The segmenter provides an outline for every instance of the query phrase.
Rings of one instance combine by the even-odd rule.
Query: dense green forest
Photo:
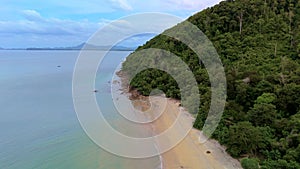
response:
[[[234,157],[241,159],[242,166],[247,169],[261,168],[266,169],[300,169],[300,163],[300,0],[229,0],[204,10],[190,17],[188,21],[197,26],[212,42],[223,62],[227,80],[227,98],[225,110],[220,123],[213,135],[219,142],[227,147],[227,152]],[[172,52],[186,62],[195,75],[200,93],[201,103],[194,127],[199,129],[203,127],[209,109],[211,92],[209,78],[204,66],[200,63],[195,53],[181,42],[164,35],[158,35],[136,50],[138,51],[149,48],[163,49]],[[154,69],[146,69],[133,78],[130,85],[145,95],[149,95],[152,89],[158,88],[164,91],[167,96],[180,99],[181,95],[176,81],[165,72]],[[122,66],[125,73],[134,63],[130,55]]]

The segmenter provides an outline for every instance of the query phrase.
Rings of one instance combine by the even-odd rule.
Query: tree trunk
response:
[[[243,19],[243,12],[242,10],[239,17],[240,25],[240,36],[242,33]]]
[[[264,15],[266,15],[266,11],[267,1],[265,0],[264,5]]]
[[[289,22],[290,20],[289,26],[290,39],[291,38],[290,40],[290,44],[292,48],[293,46],[293,41],[292,28],[292,15],[290,10],[289,15]]]
[[[292,26],[294,14],[293,12],[294,6],[295,5],[291,4],[289,6],[289,28],[290,40],[290,44],[292,48],[293,46],[293,33]]]
[[[275,45],[274,55],[275,59],[277,56],[277,41]]]

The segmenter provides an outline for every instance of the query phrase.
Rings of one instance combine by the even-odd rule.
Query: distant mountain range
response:
[[[25,48],[1,48],[0,46],[0,50],[82,50],[80,49],[89,50],[105,50],[122,51],[132,51],[136,49],[138,47],[134,47],[118,46],[99,46],[86,43],[82,43],[82,44],[76,46],[70,47],[45,47],[41,48],[37,47]]]

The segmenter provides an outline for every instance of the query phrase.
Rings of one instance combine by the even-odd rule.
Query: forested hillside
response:
[[[224,65],[227,81],[227,98],[226,107],[221,121],[213,137],[227,147],[227,151],[234,157],[242,159],[242,164],[244,168],[254,169],[259,167],[265,169],[300,169],[300,163],[300,0],[237,0],[233,1],[225,1],[211,8],[201,11],[187,20],[200,28],[212,42],[221,58]],[[167,50],[182,58],[189,66],[196,78],[201,96],[201,106],[194,127],[200,129],[202,128],[210,105],[210,82],[204,66],[200,64],[194,52],[185,45],[176,40],[163,35],[159,35],[137,49],[157,48]],[[132,80],[131,85],[145,95],[150,95],[151,89],[158,88],[164,91],[167,96],[180,99],[180,92],[174,79],[164,72],[153,69],[149,69],[140,73]],[[122,66],[125,73],[133,63],[130,55]]]

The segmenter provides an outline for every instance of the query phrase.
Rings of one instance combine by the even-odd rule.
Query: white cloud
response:
[[[110,0],[113,6],[114,6],[121,9],[129,11],[133,10],[132,6],[126,1],[128,0]]]
[[[97,45],[108,45],[113,44],[117,41],[123,40],[123,38],[127,38],[137,34],[152,33],[156,34],[160,33],[166,29],[171,27],[180,22],[182,20],[176,17],[171,17],[168,15],[148,13],[144,13],[144,14],[137,15],[133,15],[127,18],[128,17],[126,17],[121,20],[114,21],[109,24],[101,29],[101,32],[97,32],[90,40],[88,43],[94,44]],[[133,41],[130,42],[133,43]]]
[[[36,45],[32,44],[31,46],[31,42],[33,42],[33,39],[40,41],[39,46],[56,46],[62,44],[60,41],[68,44],[81,43],[85,41],[99,28],[105,24],[103,23],[96,23],[85,20],[80,21],[66,20],[54,18],[45,18],[40,15],[37,11],[31,10],[24,10],[22,12],[25,19],[17,21],[0,21],[0,38],[1,36],[0,46],[5,47],[9,47],[15,44],[22,44],[27,46],[27,47]],[[69,43],[64,42],[69,39]]]
[[[191,10],[189,11],[197,10],[199,10],[198,11],[213,5],[218,3],[219,2],[223,1],[221,0],[168,0],[164,1],[167,6],[172,9]]]
[[[19,46],[61,46],[62,42],[65,42],[63,46],[67,46],[85,41],[98,29],[112,20],[127,14],[143,12],[164,12],[185,18],[195,12],[220,2],[220,0],[154,0],[150,1],[140,0],[88,0],[84,1],[80,0],[63,0],[41,1],[31,2],[27,0],[6,0],[0,3],[0,47]],[[130,29],[130,25],[123,23],[116,23],[111,26],[118,30]],[[152,26],[160,30],[159,23],[169,24],[164,21],[154,21]],[[142,19],[138,22],[142,24],[149,21]],[[37,9],[35,10],[24,10],[27,8],[32,9]],[[87,18],[94,21],[83,20]],[[20,14],[24,18],[20,20]],[[39,11],[43,14],[41,15],[38,11]],[[99,21],[102,16],[103,19]],[[70,18],[68,19],[61,19],[63,18]]]
[[[24,13],[25,20],[13,21],[0,21],[0,33],[9,33],[32,34],[55,34],[53,35],[60,34],[58,35],[65,34],[74,34],[94,31],[95,30],[101,25],[99,24],[90,22],[86,20],[84,21],[79,21],[65,20],[54,18],[43,18],[37,11],[31,10],[26,10],[22,12]]]
[[[41,21],[42,19],[41,15],[36,11],[34,10],[23,10],[22,12],[25,18],[29,20],[36,21]]]

